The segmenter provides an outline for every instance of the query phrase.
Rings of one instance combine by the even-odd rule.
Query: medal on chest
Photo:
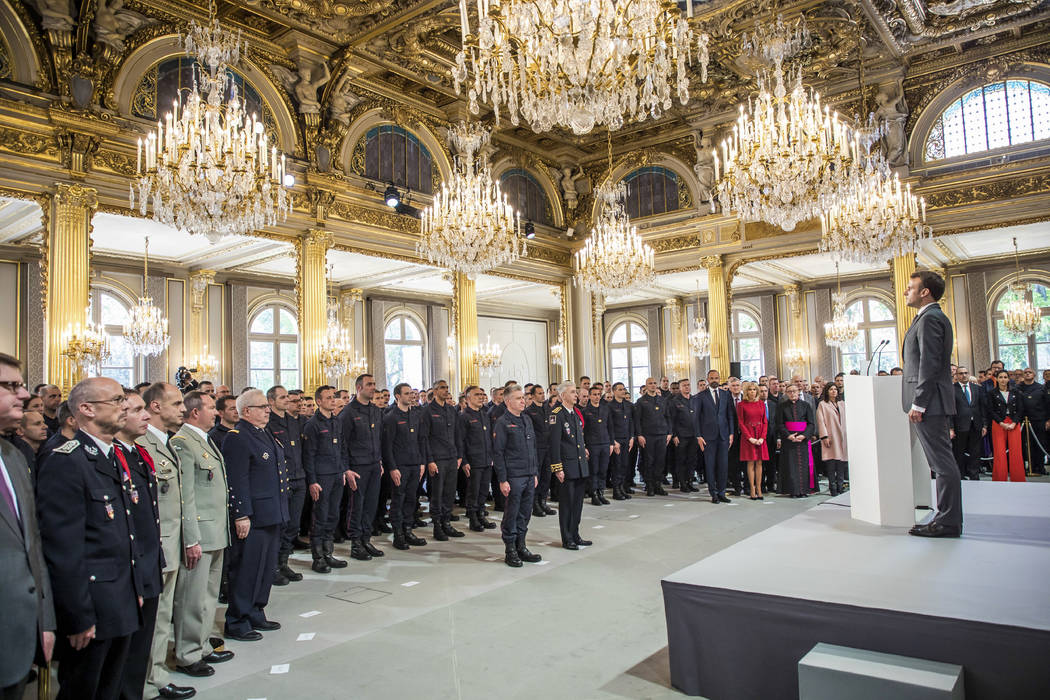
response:
[[[106,515],[108,519],[113,520],[114,518],[114,506],[110,503],[105,503],[105,509]]]
[[[130,490],[130,496],[133,504],[139,504],[139,496],[137,488],[136,489],[133,485]]]

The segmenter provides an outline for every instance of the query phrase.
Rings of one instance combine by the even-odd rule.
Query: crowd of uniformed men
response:
[[[585,499],[595,506],[632,498],[637,485],[647,496],[666,495],[665,484],[692,493],[705,481],[712,503],[728,503],[727,491],[757,493],[753,472],[743,470],[744,461],[761,460],[757,498],[766,490],[805,496],[814,486],[795,479],[789,456],[799,449],[794,436],[809,437],[820,454],[813,409],[817,395],[828,394],[819,376],[812,385],[765,376],[745,390],[735,376],[722,387],[717,370],[697,382],[648,379],[635,402],[622,383],[564,382],[547,386],[510,381],[489,391],[470,385],[456,400],[443,380],[424,393],[406,384],[379,391],[371,374],[358,376],[353,392],[322,385],[312,395],[275,385],[265,392],[248,387],[235,397],[227,387],[204,382],[188,393],[166,382],[124,388],[111,378],[92,378],[75,385],[64,402],[57,386],[41,386],[30,396],[16,359],[0,354],[0,430],[16,432],[0,444],[0,514],[16,525],[25,555],[8,580],[26,577],[28,593],[6,585],[0,593],[13,623],[4,628],[37,636],[37,662],[58,659],[59,698],[188,698],[196,690],[173,682],[171,673],[202,678],[233,656],[223,640],[254,641],[281,625],[264,614],[272,586],[303,580],[288,560],[294,549],[309,549],[317,574],[348,566],[334,548],[349,539],[349,557],[365,561],[385,555],[372,539],[392,532],[392,546],[402,551],[428,544],[413,530],[429,525],[437,542],[463,537],[453,506],[463,505],[470,531],[494,530],[487,501],[503,514],[499,528],[509,567],[542,560],[525,545],[530,518],[558,514],[563,548],[574,550],[593,544],[578,532]],[[32,654],[8,655],[0,670],[2,698],[18,698],[29,676]],[[758,402],[748,412],[761,428],[753,435],[738,419],[743,401]],[[216,625],[216,606],[226,602],[225,625]],[[28,646],[5,636],[0,641],[6,650]],[[839,398],[844,398],[843,375],[833,381]],[[422,499],[426,498],[430,523],[423,521]],[[741,434],[749,443],[741,460]]]

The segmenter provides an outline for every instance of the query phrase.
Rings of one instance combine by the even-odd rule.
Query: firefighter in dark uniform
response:
[[[470,530],[480,532],[486,529],[494,529],[497,525],[485,518],[485,498],[492,476],[494,459],[493,446],[493,429],[488,412],[484,410],[484,392],[481,387],[471,385],[465,392],[467,405],[458,417],[459,426],[457,432],[462,469],[466,472],[469,480],[466,498],[466,509]]]
[[[691,395],[690,379],[680,379],[679,384],[679,391],[667,400],[667,419],[670,425],[672,438],[675,449],[675,480],[683,493],[697,492],[700,490],[691,485],[693,475],[697,467],[699,456],[699,444],[697,440],[699,425]]]
[[[356,394],[341,412],[343,450],[346,457],[344,463],[349,463],[351,472],[356,475],[350,481],[352,496],[349,519],[349,533],[351,541],[351,556],[356,559],[363,560],[384,556],[384,552],[371,544],[372,528],[378,502],[382,469],[382,410],[374,403],[375,383],[373,375],[363,374],[356,379]]]
[[[533,508],[533,517],[543,517],[556,514],[556,511],[547,504],[548,495],[550,490],[551,473],[549,455],[549,439],[551,406],[544,400],[544,391],[542,386],[537,384],[532,386],[530,390],[530,402],[525,411],[532,421],[537,437],[538,479]]]
[[[589,470],[592,478],[589,487],[592,505],[599,506],[611,503],[604,497],[604,489],[614,442],[612,419],[610,405],[601,399],[602,384],[596,384],[589,389],[589,399],[581,408],[584,420],[584,437],[588,455]]]
[[[521,386],[514,385],[505,389],[504,396],[505,411],[495,424],[493,441],[494,465],[500,490],[506,500],[501,526],[501,533],[505,546],[505,563],[512,567],[521,567],[523,561],[533,563],[541,561],[540,555],[529,552],[525,542],[534,499],[534,492],[538,479],[538,465],[536,447],[536,435],[531,418],[523,414],[526,400]]]
[[[1035,381],[1035,373],[1032,368],[1025,368],[1022,381],[1016,384],[1015,389],[1021,396],[1025,420],[1030,426],[1030,430],[1026,427],[1022,436],[1023,452],[1032,474],[1043,476],[1046,472],[1045,464],[1046,454],[1050,449],[1047,438],[1047,422],[1050,418],[1050,387]]]
[[[422,413],[411,404],[412,389],[408,383],[400,383],[393,389],[395,403],[387,409],[383,419],[382,442],[383,464],[392,484],[390,512],[390,520],[394,535],[393,544],[396,549],[407,550],[412,546],[423,546],[427,542],[412,532],[418,485],[424,469],[425,436],[423,432]]]
[[[240,420],[225,438],[222,449],[230,491],[229,513],[236,534],[233,542],[234,560],[229,569],[228,607],[225,616],[225,636],[240,641],[253,641],[261,638],[261,632],[279,629],[281,624],[266,619],[265,608],[268,602],[279,551],[281,530],[289,518],[288,479],[283,448],[267,429],[269,410],[264,393],[258,390],[249,390],[238,396],[237,405]]]
[[[567,381],[559,384],[558,389],[561,404],[555,407],[549,420],[551,427],[549,436],[551,469],[559,484],[559,521],[563,548],[576,551],[580,546],[589,546],[591,542],[580,538],[579,531],[584,495],[590,483],[590,474],[584,438],[584,429],[577,407],[577,391],[574,383]]]
[[[434,398],[423,409],[424,429],[427,437],[426,456],[428,475],[428,492],[432,522],[434,527],[434,538],[439,541],[447,541],[448,537],[461,537],[465,534],[454,528],[451,524],[460,461],[457,446],[458,414],[455,404],[450,397],[447,381],[440,380],[434,384]]]
[[[284,386],[277,385],[267,390],[267,399],[270,405],[270,413],[268,427],[271,433],[282,445],[285,456],[289,482],[289,520],[282,530],[278,558],[278,566],[274,575],[274,585],[282,586],[294,581],[302,581],[302,575],[288,567],[288,559],[293,550],[293,543],[299,533],[300,522],[307,488],[304,470],[302,464],[302,433],[303,421],[289,412],[290,398]]]
[[[614,437],[616,444],[610,460],[610,470],[612,474],[614,500],[624,500],[632,498],[627,489],[627,483],[633,481],[634,465],[629,462],[630,457],[634,452],[634,404],[629,401],[626,388],[622,382],[617,382],[612,386],[613,400],[609,402]]]
[[[90,378],[75,385],[67,400],[79,427],[73,439],[54,449],[37,472],[37,506],[42,548],[50,573],[57,624],[55,658],[59,663],[59,698],[117,698],[126,669],[132,635],[141,627],[142,577],[135,565],[139,547],[135,542],[134,499],[149,499],[143,484],[133,481],[124,452],[112,442],[126,420],[126,399],[121,385],[109,378]]]
[[[312,525],[310,531],[310,544],[313,561],[312,570],[326,575],[333,568],[346,568],[347,561],[334,557],[334,537],[340,509],[340,504],[347,477],[347,469],[341,439],[341,421],[334,413],[336,402],[334,387],[324,385],[315,390],[316,411],[303,428],[303,465],[312,504]]]
[[[671,437],[667,417],[667,400],[661,393],[654,378],[650,377],[646,381],[644,392],[635,404],[634,418],[635,424],[635,432],[642,454],[642,477],[646,484],[646,496],[668,495],[662,486],[662,480],[666,450]]]

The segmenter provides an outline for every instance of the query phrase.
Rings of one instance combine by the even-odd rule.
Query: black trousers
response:
[[[1044,450],[1050,454],[1050,446],[1048,446],[1048,437],[1044,419],[1028,419],[1031,426],[1031,434],[1026,430],[1022,437],[1022,446],[1026,461],[1030,464],[1030,469],[1033,474],[1046,474],[1045,464],[1046,457]]]
[[[767,439],[767,444],[769,447],[769,453],[770,459],[762,462],[763,470],[762,475],[763,491],[769,493],[777,493],[777,470],[776,466],[779,462],[779,454],[774,450],[775,438],[772,443]]]
[[[737,492],[747,491],[746,462],[741,462],[740,457],[740,443],[741,435],[738,433],[734,435],[733,444],[729,447],[727,455],[727,485]]]
[[[547,498],[550,490],[551,479],[550,460],[547,452],[543,451],[538,454],[538,485],[536,486],[534,499],[537,501],[542,501]]]
[[[406,529],[411,529],[413,524],[416,504],[416,495],[420,478],[420,470],[419,465],[405,465],[398,467],[401,480],[400,485],[396,485],[391,481],[392,488],[390,510],[390,521],[395,533]]]
[[[393,485],[388,471],[384,470],[380,478],[376,507],[373,521],[378,524],[382,521],[385,514],[387,505],[391,498]]]
[[[589,486],[591,490],[597,490],[604,489],[609,468],[610,460],[610,452],[608,444],[600,444],[588,446],[589,455],[588,459],[591,482]]]
[[[381,466],[377,464],[351,467],[351,470],[359,474],[356,490],[352,491],[350,506],[348,532],[351,540],[367,539],[371,536],[374,517],[379,497]]]
[[[485,500],[492,477],[493,466],[486,466],[471,465],[466,494],[465,505],[467,514],[481,514],[485,505]]]
[[[559,522],[561,538],[564,543],[573,542],[579,537],[579,527],[582,516],[583,501],[585,493],[591,482],[589,476],[584,478],[574,479],[567,478],[559,484]]]
[[[438,468],[438,473],[430,476],[430,493],[429,491],[431,517],[435,523],[450,523],[455,497],[459,470],[456,458],[434,460]]]
[[[263,527],[252,526],[247,537],[239,540],[234,533],[234,546],[236,563],[230,567],[229,602],[225,617],[226,629],[237,635],[244,635],[252,630],[252,625],[266,622],[264,609],[268,602],[273,579],[273,573],[276,568],[282,526],[277,524]]]
[[[321,492],[317,501],[312,504],[313,524],[310,538],[312,550],[316,553],[322,553],[322,543],[333,541],[339,518],[340,505],[343,494],[343,472],[333,474],[327,474],[317,475],[317,482],[321,488]]]
[[[728,457],[729,447],[727,442],[720,439],[707,441],[703,451],[706,479],[708,485],[709,493],[712,497],[724,496],[726,491],[728,472]]]
[[[832,496],[838,495],[844,492],[844,484],[847,466],[847,462],[843,460],[835,460],[829,459],[824,461],[829,483],[829,489]]]
[[[659,435],[645,435],[646,446],[641,450],[641,473],[643,481],[650,486],[655,486],[661,481],[666,457],[667,434]]]
[[[610,457],[609,471],[612,482],[615,488],[620,488],[624,486],[626,481],[633,476],[628,472],[628,463],[630,455],[634,451],[628,449],[628,444],[629,438],[617,438],[617,441],[620,445],[619,453],[614,452]]]
[[[142,700],[151,654],[151,645],[154,633],[159,600],[159,595],[149,598],[144,598],[141,609],[142,625],[131,637],[128,654],[123,677],[121,681],[120,696],[121,700]]]
[[[636,438],[628,453],[627,461],[625,466],[623,486],[626,487],[631,486],[635,483],[636,473],[638,468],[641,450]]]
[[[280,556],[288,556],[293,550],[293,543],[299,532],[301,513],[307,493],[307,487],[304,479],[296,479],[289,482],[289,509],[290,519],[282,528],[279,552]]]
[[[8,686],[0,687],[0,700],[24,700],[25,689],[28,683],[29,675],[28,672],[20,681]],[[139,692],[139,697],[141,697],[142,689]]]
[[[979,428],[963,432],[957,432],[952,442],[953,455],[962,478],[978,480],[980,471],[981,435]]]
[[[348,484],[336,485],[340,493],[336,530],[335,535],[345,538],[349,536],[349,531],[350,511],[353,494]]]
[[[930,415],[926,413],[921,423],[910,423],[922,446],[931,470],[936,476],[937,513],[933,521],[949,527],[963,527],[963,513],[960,474],[952,454],[948,423],[950,417],[942,415]]]
[[[506,547],[520,548],[525,546],[525,540],[532,513],[535,489],[535,476],[508,477],[510,492],[506,499],[501,525],[501,535]]]
[[[699,447],[695,436],[684,436],[679,438],[679,445],[676,446],[676,476],[680,487],[684,488],[691,482],[698,465]]]
[[[55,657],[58,663],[59,700],[115,700],[120,697],[122,679],[126,672],[132,635],[99,640],[92,639],[85,648],[77,651],[72,648],[65,634],[57,633]],[[272,568],[268,573],[272,576]]]

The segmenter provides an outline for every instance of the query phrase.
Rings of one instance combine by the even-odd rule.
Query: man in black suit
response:
[[[961,535],[963,518],[960,473],[953,456],[949,432],[950,421],[956,410],[950,372],[953,331],[950,321],[937,304],[945,289],[944,279],[931,271],[914,271],[904,294],[907,305],[919,310],[904,338],[903,347],[904,374],[902,385],[902,404],[922,446],[930,468],[936,476],[937,512],[929,522],[912,528],[910,534],[927,537],[957,537]]]
[[[116,698],[125,675],[131,639],[141,625],[142,579],[136,568],[135,522],[130,509],[134,507],[130,473],[125,455],[113,441],[126,422],[127,401],[121,386],[113,379],[98,377],[84,380],[71,390],[68,401],[80,427],[74,439],[56,448],[39,468],[37,479],[38,510],[43,548],[54,588],[58,635],[56,654],[60,687],[58,698]]]
[[[730,503],[725,493],[728,475],[728,456],[735,432],[736,420],[733,401],[729,393],[718,388],[716,372],[712,382],[709,378],[708,389],[693,396],[698,425],[699,444],[703,455],[706,479],[712,503]]]
[[[954,457],[961,475],[972,480],[979,480],[981,448],[981,440],[987,433],[989,418],[985,392],[978,384],[970,382],[969,369],[964,366],[958,366],[955,375],[956,382],[954,386],[955,414],[950,434]]]
[[[33,490],[27,465],[21,453],[6,441],[0,439],[0,558],[6,563],[0,590],[0,608],[5,616],[0,630],[0,700],[21,700],[34,657],[41,663],[49,662],[54,646],[56,624],[49,578],[43,554]],[[29,396],[22,379],[20,362],[10,355],[0,354],[0,432],[14,428],[21,420],[23,403]]]

